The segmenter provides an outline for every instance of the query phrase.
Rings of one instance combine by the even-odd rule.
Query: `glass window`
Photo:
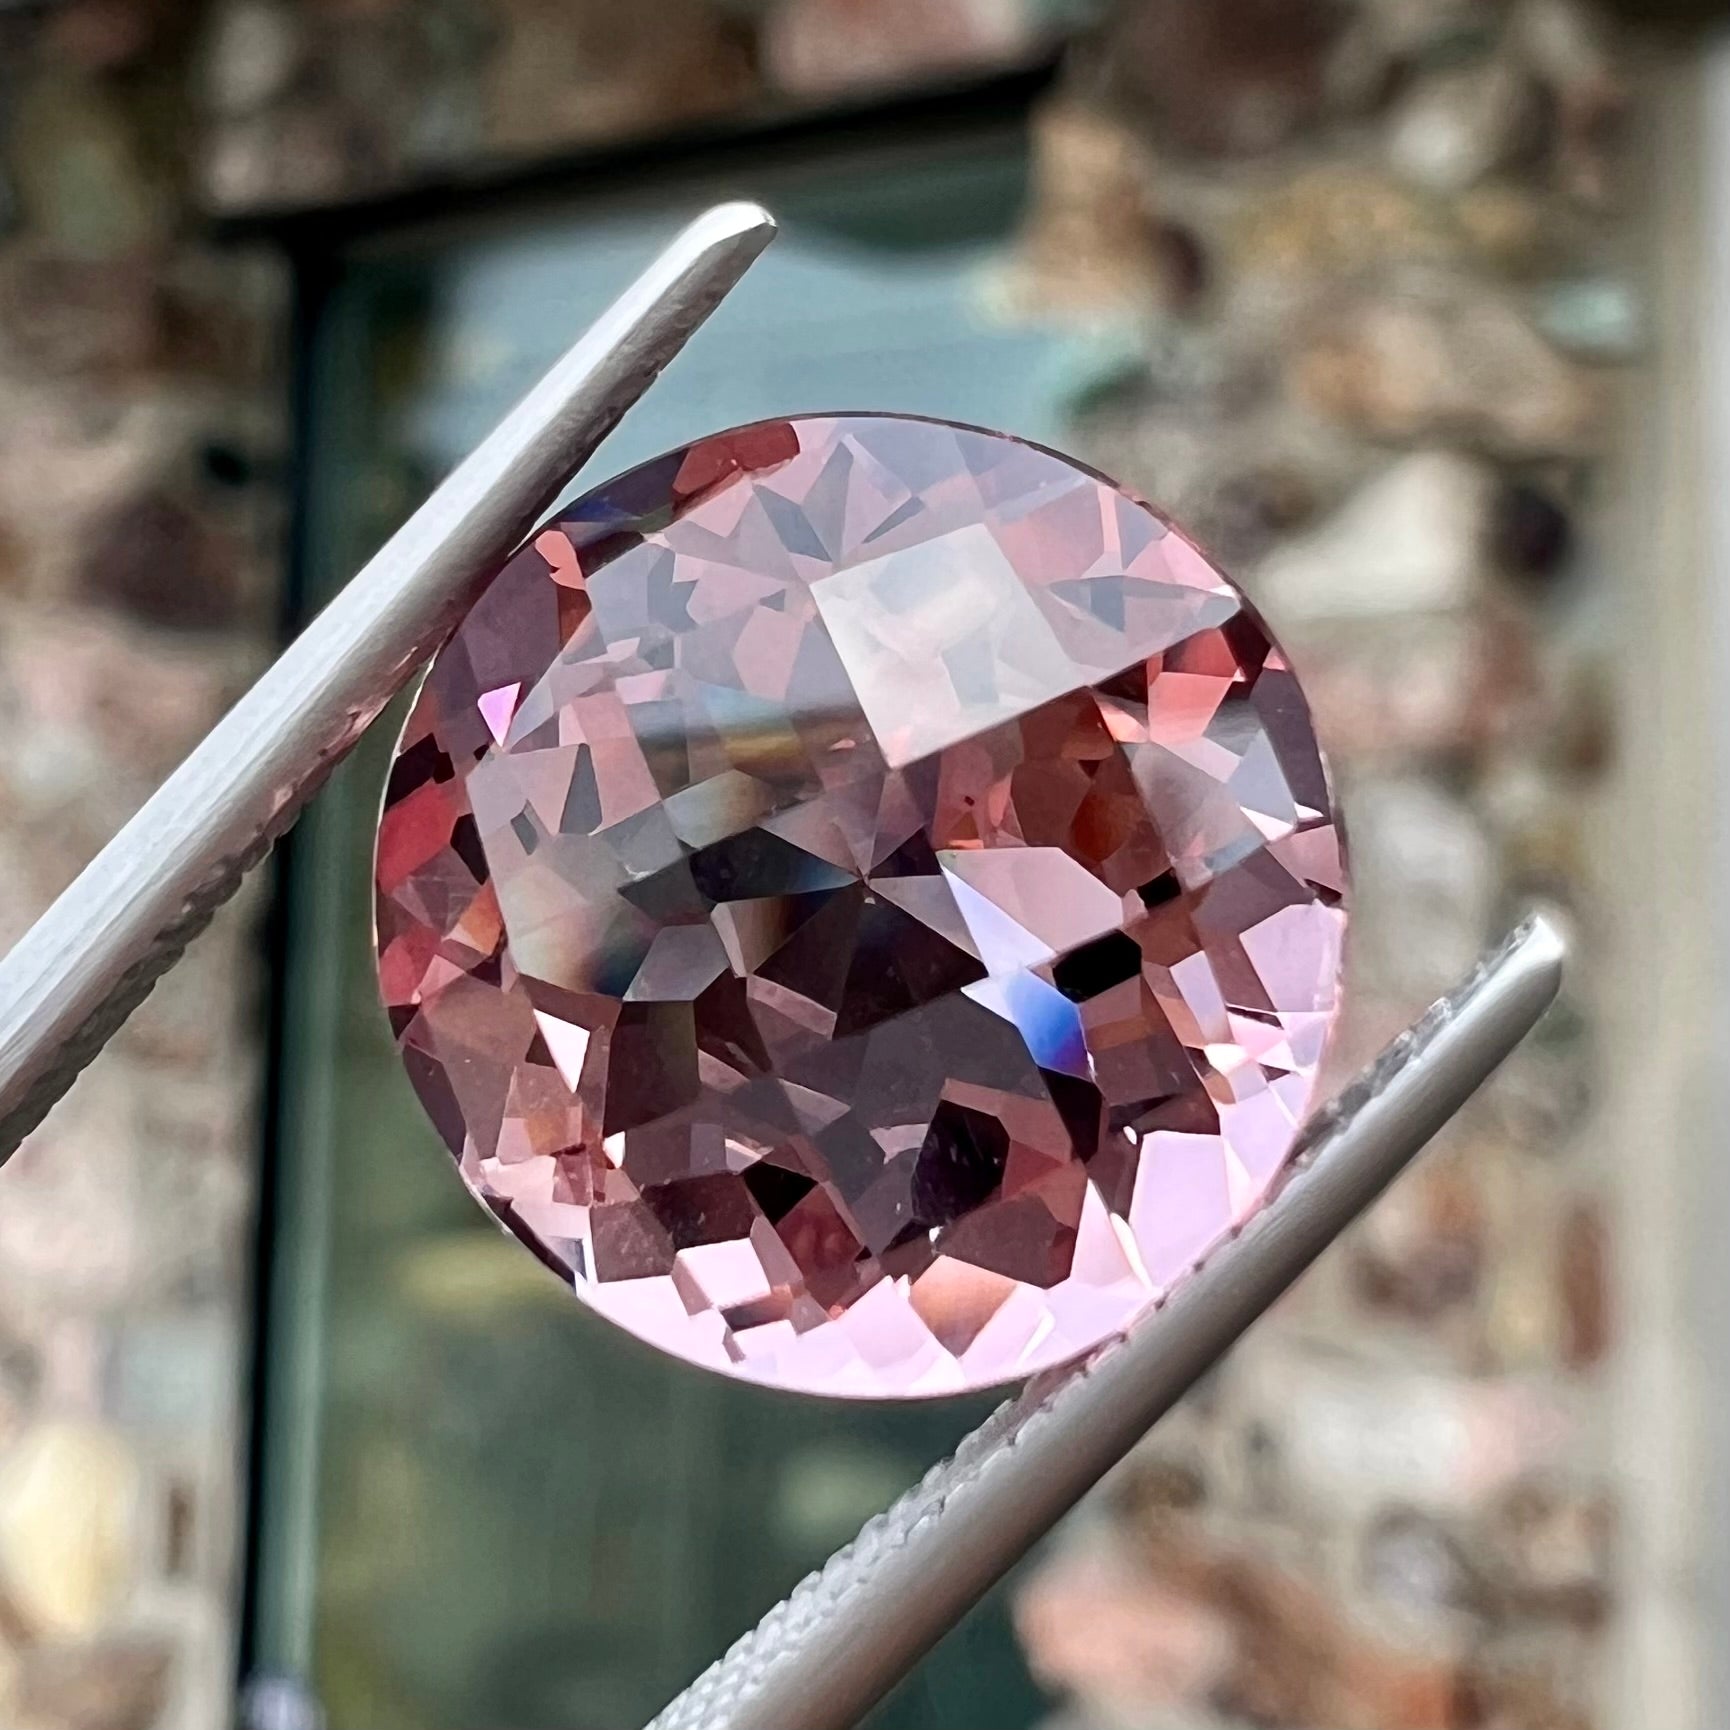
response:
[[[335,1725],[378,1730],[619,1730],[642,1721],[828,1551],[945,1452],[990,1402],[887,1408],[805,1402],[727,1383],[664,1360],[592,1318],[470,1202],[402,1076],[375,998],[369,931],[368,857],[392,728],[387,720],[334,779],[297,835],[292,860],[254,1645],[258,1667],[306,1675]],[[324,600],[710,191],[762,197],[784,221],[784,235],[676,367],[615,433],[589,470],[591,481],[698,434],[777,412],[867,407],[938,414],[1058,440],[1068,355],[1054,333],[997,319],[995,273],[1024,192],[1025,142],[1018,131],[951,144],[848,151],[607,202],[583,200],[506,221],[360,245],[345,255],[314,320],[310,359],[302,571],[308,604]],[[884,1726],[1029,1725],[1044,1711],[996,1601],[944,1645],[878,1717]]]

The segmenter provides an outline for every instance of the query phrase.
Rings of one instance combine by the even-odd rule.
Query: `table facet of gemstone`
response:
[[[495,578],[434,664],[399,741],[378,836],[375,889],[381,989],[410,1079],[474,1193],[594,1308],[671,1353],[753,1380],[830,1395],[924,1395],[1000,1383],[1070,1359],[1120,1329],[1254,1209],[1285,1162],[1309,1103],[1337,997],[1344,886],[1337,827],[1305,702],[1289,667],[1237,590],[1187,540],[1134,497],[1056,455],[1001,435],[902,417],[860,415],[763,423],[700,442],[610,482],[549,521]]]

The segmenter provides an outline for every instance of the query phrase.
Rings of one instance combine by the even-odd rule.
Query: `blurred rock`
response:
[[[1488,517],[1486,551],[1492,564],[1502,572],[1529,579],[1549,579],[1566,566],[1573,544],[1573,529],[1569,514],[1550,492],[1524,481],[1511,480],[1497,489]]]
[[[606,79],[616,71],[618,97],[627,103],[640,92],[640,80],[615,64],[596,65],[592,29],[585,58],[573,46],[587,19],[574,6],[555,16],[544,6],[538,24],[547,53],[544,87],[536,93],[524,81],[522,47],[511,26],[532,0],[488,4],[484,23],[470,0],[423,0],[415,6],[342,6],[327,0],[230,0],[214,13],[199,69],[209,132],[196,165],[205,199],[225,211],[304,205],[383,190],[473,159],[486,145],[488,70],[505,79],[505,102],[513,90],[558,102],[505,120],[505,144],[514,125],[547,144],[569,138],[573,103],[587,112],[607,103]],[[673,36],[668,67],[679,65],[681,38]]]
[[[1417,1510],[1395,1506],[1374,1518],[1365,1534],[1360,1565],[1365,1589],[1382,1609],[1392,1611],[1415,1623],[1419,1630],[1433,1633],[1436,1624],[1462,1612],[1479,1612],[1484,1606],[1485,1591],[1464,1544],[1442,1523]]]
[[[89,257],[123,258],[161,237],[170,222],[171,206],[163,183],[147,162],[143,143],[111,85],[89,78],[44,72],[25,83],[13,110],[8,156],[18,217],[40,244]]]
[[[1275,541],[1306,526],[1317,506],[1309,476],[1275,457],[1266,464],[1222,475],[1210,495],[1198,500],[1196,509],[1182,519],[1193,524],[1199,540],[1240,574]]]
[[[14,1630],[0,1625],[0,1712],[4,1712],[8,1721],[15,1720],[17,1705],[17,1691],[21,1661]]]
[[[0,1581],[20,1615],[38,1634],[54,1640],[83,1639],[96,1631],[125,1590],[132,1567],[131,1530],[137,1509],[140,1471],[129,1447],[118,1431],[84,1422],[50,1419],[26,1431],[0,1457]]]
[[[184,32],[192,21],[176,0],[67,0],[55,10],[50,22],[50,43],[57,56],[85,71],[111,73],[132,68],[153,52],[161,52],[166,39]]]
[[[779,0],[763,22],[762,47],[764,67],[774,87],[808,97],[859,87],[888,86],[1010,63],[1031,53],[1041,37],[1039,10],[1030,0]]]
[[[196,1431],[203,1415],[219,1407],[230,1396],[241,1359],[237,1325],[220,1307],[212,1306],[203,1310],[135,1315],[118,1333],[116,1353],[105,1375],[104,1404],[112,1419],[130,1431],[161,1440]]]
[[[239,0],[217,11],[205,47],[203,74],[206,99],[216,114],[232,117],[254,113],[284,94],[301,65],[303,52],[301,12],[275,0]]]
[[[1459,1722],[1473,1726],[1473,1730],[1595,1730],[1598,1722],[1580,1702],[1591,1684],[1580,1663],[1531,1664],[1490,1659],[1476,1664],[1462,1677],[1459,1692]]]
[[[1543,295],[1536,314],[1538,327],[1558,348],[1592,361],[1620,362],[1635,358],[1645,342],[1642,313],[1629,283],[1610,277],[1579,277],[1553,283]]]
[[[1371,1308],[1422,1323],[1435,1323],[1444,1313],[1475,1298],[1487,1253],[1481,1205],[1470,1180],[1457,1163],[1434,1159],[1372,1209],[1348,1243],[1354,1285],[1363,1302]]]
[[[1359,966],[1372,975],[1376,991],[1422,1003],[1433,999],[1472,967],[1490,934],[1492,912],[1500,893],[1500,875],[1491,843],[1472,808],[1437,783],[1409,776],[1366,779],[1350,787],[1346,808],[1353,855],[1355,898],[1353,931]]]
[[[31,1653],[21,1664],[16,1686],[16,1730],[158,1730],[167,1701],[174,1662],[172,1648],[165,1640],[142,1637],[120,1637],[88,1645],[44,1648]]]
[[[1274,619],[1304,683],[1324,746],[1337,759],[1356,759],[1365,765],[1408,762],[1414,757],[1458,757],[1516,735],[1540,696],[1530,622],[1518,614],[1476,608],[1465,615],[1414,615],[1362,621],[1319,620],[1305,628]]]
[[[1391,49],[1386,33],[1378,28],[1374,6],[1357,6],[1329,54],[1326,67],[1324,109],[1331,123],[1378,120],[1407,73],[1401,57]]]
[[[143,1226],[136,1193],[137,1175],[130,1145],[131,1114],[123,1080],[107,1074],[91,1075],[58,1111],[54,1134],[33,1136],[12,1158],[20,1173],[11,1183],[11,1205],[0,1211],[0,1283],[9,1313],[38,1321],[44,1308],[59,1305],[85,1314],[126,1302],[141,1268]]]
[[[1390,163],[1402,174],[1417,184],[1442,192],[1462,191],[1508,163],[1534,136],[1537,113],[1532,87],[1521,68],[1499,57],[1478,64],[1435,72],[1419,82],[1400,100],[1387,134]]]
[[[1564,1326],[1562,1360],[1570,1369],[1583,1370],[1603,1361],[1612,1339],[1611,1314],[1610,1232],[1600,1209],[1583,1202],[1571,1208],[1562,1221],[1557,1256],[1557,1272]]]
[[[29,1322],[23,1318],[7,1317],[0,1329],[0,1452],[15,1439],[42,1395],[44,1381],[41,1344]],[[6,1618],[0,1613],[0,1625]]]
[[[1556,112],[1556,174],[1564,190],[1586,205],[1601,206],[1608,200],[1611,190],[1613,153],[1628,100],[1611,41],[1600,17],[1580,0],[1520,0],[1513,12],[1512,35],[1527,63],[1547,87]]]
[[[1467,237],[1443,203],[1374,169],[1340,165],[1303,171],[1245,200],[1237,222],[1237,260],[1246,272],[1276,280],[1294,275],[1333,288],[1386,266],[1450,263],[1467,250]]]
[[[1563,780],[1575,776],[1597,779],[1607,774],[1617,759],[1620,730],[1619,699],[1608,670],[1601,665],[1583,665],[1572,669],[1560,724],[1550,738],[1554,761]],[[1584,881],[1584,873],[1574,868],[1585,861],[1588,842],[1576,829],[1569,838],[1579,840],[1579,845],[1556,850],[1547,861],[1566,858],[1570,883]]]
[[[209,146],[201,160],[201,193],[217,211],[253,211],[309,205],[361,191],[365,185],[341,143],[342,120],[324,104],[312,102],[281,114],[252,115],[214,128]]]
[[[1297,350],[1290,369],[1291,384],[1301,401],[1369,437],[1401,442],[1442,437],[1465,440],[1502,455],[1518,457],[1589,452],[1604,439],[1609,403],[1602,388],[1549,345],[1513,306],[1494,291],[1457,282],[1445,288],[1361,299],[1326,320],[1315,338]]]
[[[1499,1199],[1497,1229],[1477,1318],[1480,1325],[1475,1358],[1486,1369],[1501,1373],[1540,1373],[1558,1361],[1562,1332],[1561,1303],[1553,1270],[1522,1251],[1529,1237],[1547,1235],[1556,1197],[1546,1193],[1529,1171],[1522,1171],[1504,1187],[1509,1193]],[[1503,1149],[1503,1158],[1517,1157],[1519,1149]]]
[[[0,336],[8,363],[19,370],[54,376],[137,373],[161,359],[164,346],[163,305],[148,260],[92,257],[19,246],[0,256]]]
[[[1258,565],[1292,536],[1307,533],[1321,512],[1385,462],[1385,453],[1366,450],[1306,415],[1292,414],[1276,399],[1277,380],[1257,342],[1223,350],[1210,334],[1210,312],[1193,321],[1165,321],[1150,364],[1123,370],[1118,388],[1086,406],[1071,448],[1089,462],[1156,501],[1253,590]]]
[[[395,179],[410,179],[474,157],[489,146],[481,75],[499,70],[499,56],[522,49],[515,32],[521,8],[508,0],[489,0],[483,9],[470,0],[418,0],[414,6],[315,2],[326,29],[311,40],[328,44],[312,72],[296,81],[290,101],[276,105],[276,113],[293,113],[300,106],[303,87],[322,92],[343,124],[338,134],[357,176],[385,186]],[[573,0],[555,14],[544,5],[528,9],[551,60],[560,61],[571,39],[583,37],[592,56],[597,47],[584,6]],[[657,2],[654,24],[664,21],[673,29],[713,22],[706,12],[687,16],[681,6]],[[663,44],[670,69],[681,64],[682,43],[674,36]],[[556,145],[563,137],[549,129],[536,142]],[[525,128],[533,128],[535,116],[516,117]],[[728,68],[717,59],[717,81]],[[598,71],[626,70],[612,62]],[[707,47],[710,38],[699,37],[696,47]]]
[[[1203,297],[1213,278],[1213,268],[1206,248],[1197,231],[1179,222],[1164,219],[1155,226],[1152,237],[1155,264],[1153,301],[1157,309],[1178,312],[1190,312]]]
[[[1453,452],[1418,452],[1393,464],[1352,496],[1332,518],[1268,558],[1254,580],[1255,592],[1276,622],[1303,625],[1319,619],[1359,618],[1463,608],[1474,598],[1480,574],[1479,562],[1493,490],[1493,477],[1480,465]]]
[[[204,514],[164,491],[151,491],[121,502],[94,525],[81,563],[78,590],[82,599],[112,606],[147,624],[180,630],[224,631],[238,624],[241,588],[239,548]]]
[[[1089,1703],[1138,1714],[1208,1698],[1231,1673],[1235,1642],[1229,1619],[1202,1599],[1174,1589],[1110,1550],[1089,1550],[1050,1557],[1015,1595],[1015,1624],[1033,1674],[1045,1687],[1072,1691]]]
[[[1017,312],[1091,315],[1142,305],[1161,273],[1159,245],[1147,202],[1153,173],[1145,148],[1122,122],[1071,102],[1044,106],[1036,121],[1028,214],[1010,275],[1009,293]]]
[[[1487,754],[1479,766],[1476,785],[1477,804],[1507,864],[1510,878],[1523,885],[1569,885],[1578,881],[1588,863],[1584,850],[1587,816],[1581,809],[1572,774],[1557,774],[1557,768],[1540,755],[1509,749]]]
[[[1281,1439],[1282,1468],[1297,1510],[1335,1529],[1349,1519],[1370,1519],[1387,1504],[1406,1504],[1439,1517],[1470,1515],[1549,1459],[1569,1438],[1564,1408],[1537,1382],[1465,1377],[1390,1361],[1362,1361],[1287,1353],[1277,1360],[1265,1359],[1237,1380],[1233,1393],[1239,1413],[1275,1428]]]
[[[1573,1134],[1587,1116],[1594,1099],[1598,1058],[1593,1021],[1583,1009],[1575,988],[1565,987],[1563,995],[1487,1085],[1482,1101],[1510,1145],[1552,1157],[1566,1152]]]
[[[1165,1453],[1142,1453],[1135,1456],[1124,1487],[1126,1503],[1138,1518],[1159,1517],[1174,1511],[1189,1511],[1205,1504],[1208,1494],[1206,1477],[1199,1462],[1177,1458]]]
[[[0,522],[0,595],[14,594],[24,586],[27,567],[27,558],[16,532]]]
[[[1562,90],[1617,84],[1616,55],[1603,13],[1587,0],[1517,0],[1512,12],[1512,37],[1535,72],[1554,88]]]
[[[1484,54],[1495,44],[1503,26],[1499,0],[1368,0],[1365,12],[1390,55],[1402,62],[1420,68],[1448,67]]]
[[[1495,1568],[1494,1587],[1527,1616],[1559,1619],[1591,1626],[1601,1621],[1613,1599],[1612,1518],[1602,1495],[1564,1487],[1546,1478],[1532,1478],[1513,1487],[1488,1517],[1489,1551]]]
[[[1373,168],[1334,164],[1282,177],[1244,199],[1235,221],[1235,261],[1249,273],[1277,278],[1296,276],[1335,286],[1372,269],[1393,264],[1443,262],[1457,258],[1463,248],[1460,231],[1439,202]]]
[[[0,715],[20,724],[29,741],[0,769],[0,783],[18,813],[42,830],[63,823],[74,842],[92,851],[186,754],[232,700],[251,656],[216,642],[160,637],[142,642],[114,613],[46,612],[41,617],[11,618],[0,637]]]
[[[1206,156],[1231,156],[1266,152],[1285,142],[1321,116],[1327,102],[1331,57],[1342,40],[1351,13],[1339,0],[1213,0],[1203,7],[1186,0],[1125,0],[1106,30],[1104,58],[1116,95],[1160,143],[1178,152]]]
[[[1556,226],[1546,205],[1527,186],[1505,182],[1480,185],[1452,200],[1449,207],[1461,232],[1484,263],[1495,269],[1521,274],[1532,272],[1558,250]]]
[[[1234,1661],[1206,1700],[1186,1703],[1209,1713],[1205,1719],[1150,1714],[1127,1722],[1220,1722],[1275,1725],[1323,1724],[1345,1730],[1425,1730],[1450,1723],[1456,1668],[1451,1652],[1390,1639],[1352,1616],[1332,1581],[1323,1582],[1312,1555],[1269,1556],[1266,1547],[1172,1526],[1154,1547],[1148,1561],[1161,1584],[1222,1613],[1234,1635]]]
[[[643,28],[637,13],[606,0],[497,0],[498,41],[487,63],[485,102],[487,142],[494,149],[520,153],[569,141],[676,129],[695,120],[736,110],[756,92],[756,78],[747,41],[703,0],[660,0],[651,31]]]

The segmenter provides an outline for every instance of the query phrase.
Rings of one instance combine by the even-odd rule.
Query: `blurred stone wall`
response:
[[[1348,1009],[1335,1067],[1342,1078],[1460,972],[1521,905],[1550,902],[1580,939],[1565,1002],[1432,1151],[1149,1443],[1022,1588],[1018,1620],[1036,1672],[1073,1702],[1072,1726],[1326,1725],[1344,1730],[1485,1726],[1577,1730],[1608,1723],[1619,1510],[1609,1470],[1609,1358],[1616,1341],[1614,1190],[1593,1130],[1610,925],[1594,882],[1617,724],[1609,661],[1619,600],[1605,567],[1620,427],[1647,315],[1619,143],[1626,100],[1618,49],[1601,20],[1567,0],[1442,4],[1139,0],[1072,67],[1039,124],[1040,183],[1012,292],[1029,310],[1106,321],[1139,310],[1139,337],[1078,406],[1077,446],[1168,508],[1238,572],[1291,651],[1338,773],[1355,872]]]
[[[0,943],[10,943],[202,735],[262,663],[275,629],[282,290],[274,266],[201,245],[191,205],[195,151],[185,91],[196,13],[164,3],[6,7],[0,19],[0,715],[9,746],[0,762]],[[224,1724],[230,1690],[258,1067],[256,890],[204,937],[0,1177],[0,1722],[15,1730],[123,1730]]]
[[[1618,176],[1619,63],[1605,26],[1570,0],[1128,0],[1078,35],[1038,126],[1036,193],[999,310],[1095,333],[1100,365],[1076,402],[1074,448],[1168,507],[1244,577],[1294,652],[1339,767],[1356,857],[1355,1006],[1338,1060],[1345,1070],[1451,981],[1514,907],[1539,894],[1562,906],[1597,953],[1590,845],[1616,725],[1603,670],[1615,605],[1598,554],[1621,384],[1644,339]],[[1061,0],[438,0],[66,0],[0,10],[0,697],[11,747],[0,762],[0,941],[14,937],[231,701],[271,642],[282,502],[284,282],[273,259],[209,244],[205,216],[331,202],[492,160],[1031,59],[1095,9]],[[1025,1645],[1070,1725],[1584,1729],[1603,1724],[1602,1658],[1618,1609],[1603,1424],[1615,1237],[1591,1130],[1595,979],[1588,965],[1540,1040],[1048,1553],[1018,1600]],[[228,1718],[260,1025],[255,895],[217,923],[0,1179],[0,1722],[27,1730],[213,1730]]]

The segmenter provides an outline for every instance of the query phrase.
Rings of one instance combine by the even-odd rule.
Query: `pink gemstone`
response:
[[[850,416],[765,423],[719,435],[629,472],[552,519],[498,575],[437,659],[400,739],[377,841],[377,921],[381,987],[411,1080],[477,1196],[594,1308],[671,1353],[752,1380],[828,1394],[920,1396],[996,1384],[1072,1358],[1119,1330],[1255,1208],[1291,1151],[1335,1012],[1344,884],[1336,822],[1303,694],[1263,625],[1208,558],[1140,501],[1063,458],[1004,436],[908,417]]]

